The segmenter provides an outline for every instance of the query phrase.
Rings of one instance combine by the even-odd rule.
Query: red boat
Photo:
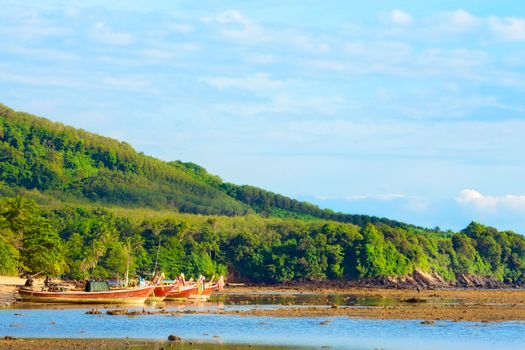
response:
[[[144,286],[131,289],[120,289],[100,291],[66,291],[62,292],[48,291],[35,291],[30,289],[22,288],[17,289],[18,294],[21,301],[55,303],[98,303],[102,304],[111,303],[116,303],[120,304],[125,303],[144,303],[156,286]]]
[[[197,285],[193,284],[184,286],[181,287],[175,286],[169,291],[164,299],[164,300],[169,301],[179,301],[184,300],[188,298],[193,294],[197,293],[198,289]]]
[[[155,287],[152,294],[150,295],[149,299],[151,300],[162,301],[167,297],[169,293],[173,288],[177,288],[176,286],[172,284],[168,284],[168,285],[155,286]]]
[[[204,301],[208,300],[211,296],[212,292],[218,289],[218,284],[215,284],[211,285],[207,285],[204,290],[199,291],[197,287],[197,291],[189,296],[188,299],[198,300],[202,300]]]

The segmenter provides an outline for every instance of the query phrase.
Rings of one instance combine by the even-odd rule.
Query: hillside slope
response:
[[[176,161],[167,163],[135,151],[129,144],[50,121],[0,105],[0,180],[12,188],[35,189],[51,197],[65,202],[83,200],[104,204],[161,209],[171,209],[186,213],[224,215],[243,215],[256,212],[264,216],[308,218],[320,218],[361,225],[380,222],[399,226],[403,224],[391,220],[363,215],[349,215],[321,209],[313,204],[299,201],[251,186],[240,186],[224,182],[218,177],[207,173],[205,169],[195,164]]]
[[[430,230],[374,217],[336,213],[254,187],[226,183],[194,163],[164,162],[137,152],[127,144],[13,110],[0,105],[0,273],[15,274],[22,271],[33,274],[49,273],[77,279],[121,277],[128,271],[134,276],[144,276],[159,268],[172,278],[183,271],[190,276],[227,274],[235,280],[275,283],[303,280],[355,280],[400,286],[414,283],[423,286],[498,286],[502,283],[525,285],[525,237],[510,231],[500,231],[474,222],[459,233]]]

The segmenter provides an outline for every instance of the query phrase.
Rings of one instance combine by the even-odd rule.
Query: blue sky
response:
[[[429,227],[461,229],[473,219],[503,229],[525,230],[525,4],[521,1],[264,1],[75,1],[38,1],[38,5],[4,0],[0,11],[0,103],[128,142],[139,151],[167,160],[179,159],[198,163],[227,181],[258,186],[340,211],[383,216]]]

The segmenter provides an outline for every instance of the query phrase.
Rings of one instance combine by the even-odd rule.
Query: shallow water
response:
[[[322,318],[308,317],[289,318],[279,317],[236,316],[201,314],[186,314],[178,316],[166,315],[148,315],[132,317],[124,316],[90,315],[85,314],[86,309],[65,309],[61,310],[39,309],[19,309],[17,310],[0,310],[0,336],[64,338],[114,338],[167,339],[168,334],[176,334],[184,339],[215,342],[305,346],[342,348],[349,349],[477,349],[521,349],[525,343],[525,322],[480,323],[472,322],[455,322],[439,321],[432,325],[422,325],[418,321],[376,320],[352,319],[345,317]]]
[[[130,317],[126,316],[90,315],[84,313],[93,306],[50,305],[21,303],[14,309],[0,309],[0,336],[63,338],[119,338],[156,339],[165,340],[169,334],[175,334],[187,340],[234,344],[238,343],[320,348],[327,346],[338,349],[444,349],[448,350],[525,349],[525,322],[510,322],[492,323],[439,321],[429,326],[413,320],[370,320],[342,317],[273,317],[196,314],[179,314],[175,316],[167,314],[145,315]],[[212,302],[192,304],[170,303],[151,304],[143,306],[127,307],[128,310],[153,310],[162,307],[169,311],[241,310],[259,308],[327,306],[333,305],[371,307],[399,304],[400,300],[372,297],[360,298],[348,295],[293,294],[282,293],[256,294],[226,294],[213,296]],[[462,302],[458,300],[435,299],[427,302],[448,303]],[[104,312],[103,306],[96,306]]]

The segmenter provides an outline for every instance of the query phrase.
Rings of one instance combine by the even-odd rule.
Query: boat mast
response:
[[[161,237],[159,234],[159,241],[156,257],[154,271],[155,274],[157,270],[159,254],[161,245]]]

